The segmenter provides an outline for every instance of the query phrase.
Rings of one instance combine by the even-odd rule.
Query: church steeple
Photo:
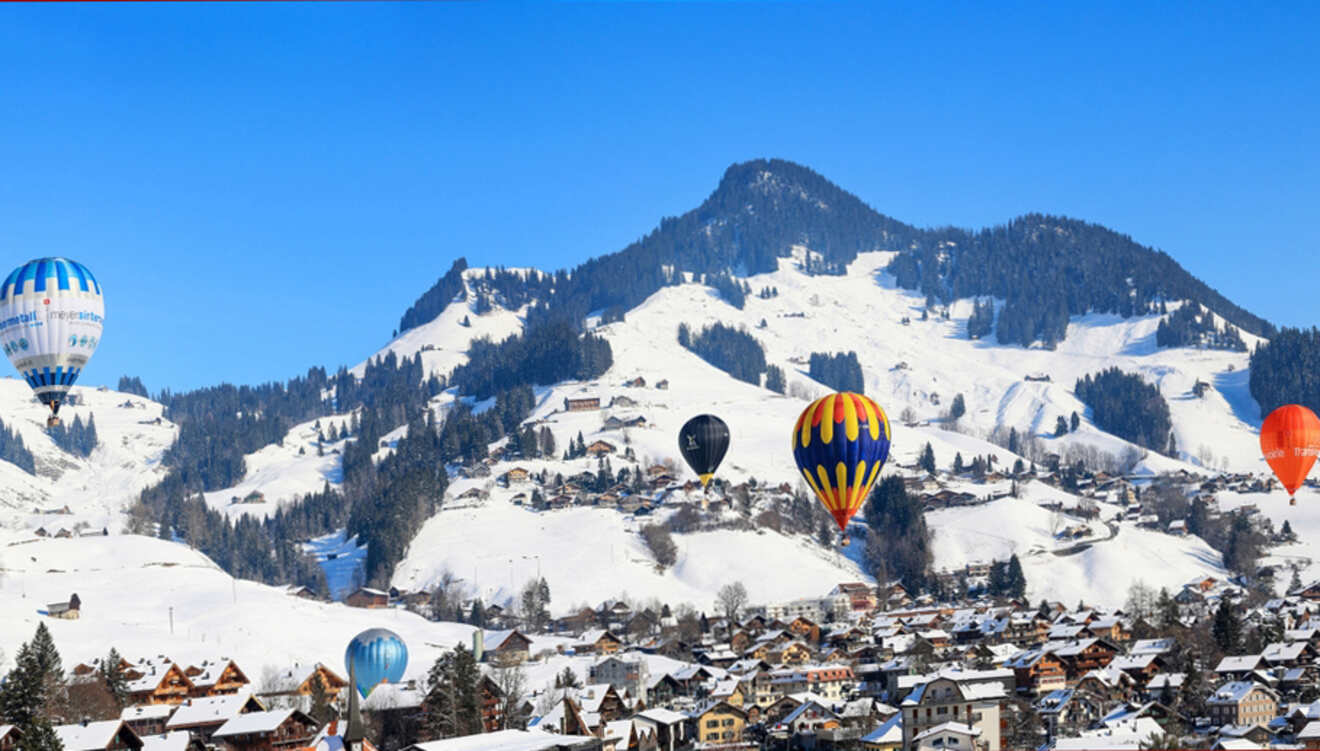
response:
[[[365,751],[365,727],[361,715],[359,699],[359,693],[354,669],[350,665],[349,678],[349,701],[347,727],[343,735],[343,740],[346,751]]]

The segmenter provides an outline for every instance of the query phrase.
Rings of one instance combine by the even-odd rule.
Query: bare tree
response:
[[[524,716],[522,706],[526,700],[526,689],[527,679],[525,671],[520,664],[496,669],[494,675],[494,680],[501,692],[500,706],[501,706],[502,729],[524,729],[528,718]]]
[[[717,593],[717,602],[720,609],[731,623],[737,621],[738,615],[748,601],[748,594],[744,585],[740,581],[724,585]]]

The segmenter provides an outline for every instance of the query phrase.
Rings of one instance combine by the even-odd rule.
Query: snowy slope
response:
[[[292,662],[322,662],[341,672],[345,645],[359,631],[378,626],[396,630],[409,644],[410,660],[406,677],[421,677],[440,651],[459,642],[471,644],[472,626],[431,622],[402,610],[369,610],[311,601],[289,595],[282,589],[231,578],[201,554],[179,544],[130,535],[22,542],[29,537],[7,533],[0,540],[0,642],[10,662],[19,643],[30,639],[39,621],[48,625],[67,667],[105,654],[112,645],[129,658],[165,654],[179,662],[223,655],[235,659],[253,681],[259,681],[265,665],[286,667]],[[70,621],[48,619],[37,613],[50,602],[66,600],[74,592],[82,600],[81,618]]]
[[[441,511],[426,524],[412,543],[409,555],[396,570],[392,585],[409,590],[430,587],[446,569],[487,602],[503,603],[516,595],[529,579],[542,575],[551,587],[553,613],[564,613],[585,604],[596,606],[604,599],[626,597],[638,602],[655,598],[675,605],[686,602],[706,611],[714,607],[714,593],[727,582],[742,581],[755,602],[822,595],[839,582],[869,579],[849,559],[801,540],[767,532],[721,530],[673,536],[679,549],[677,564],[661,573],[636,531],[641,522],[612,510],[576,508],[536,513],[493,497],[486,505]]]
[[[94,415],[100,445],[86,459],[68,454],[57,447],[45,430],[48,409],[35,400],[27,383],[9,376],[0,380],[0,419],[9,428],[17,431],[36,460],[36,477],[6,462],[0,462],[0,527],[30,529],[46,526],[52,532],[82,524],[98,529],[106,526],[119,527],[122,511],[133,502],[140,491],[165,476],[159,460],[176,436],[176,427],[167,420],[156,421],[162,414],[162,406],[143,397],[87,387],[74,387],[72,391],[82,404],[62,406],[60,416],[70,425],[76,416],[86,422]],[[53,510],[68,507],[72,515],[33,513],[34,509]]]

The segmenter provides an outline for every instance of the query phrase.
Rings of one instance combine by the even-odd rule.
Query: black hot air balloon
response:
[[[679,436],[679,448],[686,462],[700,478],[703,486],[707,485],[724,457],[729,446],[730,434],[726,423],[715,415],[701,414],[687,421],[681,429]]]

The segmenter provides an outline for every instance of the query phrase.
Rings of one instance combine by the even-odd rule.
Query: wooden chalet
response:
[[[222,658],[218,660],[208,660],[196,665],[191,665],[184,671],[192,684],[192,696],[199,697],[233,694],[250,684],[249,679],[232,660]]]
[[[613,453],[617,450],[613,444],[603,440],[598,440],[584,448],[587,454],[593,456],[600,456]]]
[[[16,751],[21,737],[21,732],[15,725],[10,725],[0,724],[0,751]]]
[[[388,592],[372,588],[362,587],[346,597],[344,601],[346,605],[352,607],[376,609],[388,607],[389,597]]]
[[[120,719],[124,721],[139,737],[143,737],[167,733],[166,724],[175,710],[175,706],[166,704],[156,705],[144,705],[127,707],[122,710]]]
[[[135,665],[127,676],[129,701],[134,704],[179,704],[193,694],[194,687],[182,668],[172,662]]]
[[[76,593],[71,595],[68,601],[48,604],[45,612],[52,618],[71,620],[77,620],[80,616],[80,599]]]
[[[609,631],[602,629],[594,629],[583,633],[574,647],[575,652],[579,654],[613,654],[619,651],[623,645],[622,640]]]
[[[532,640],[516,629],[497,631],[484,631],[483,636],[483,660],[500,665],[512,665],[519,664],[527,660],[530,656]]]
[[[504,692],[489,676],[483,674],[478,684],[479,701],[484,732],[490,733],[501,729],[503,724],[503,704]]]
[[[818,644],[821,640],[821,629],[816,623],[805,617],[799,616],[788,625],[787,630],[796,636],[803,639],[812,644]]]
[[[65,751],[140,751],[143,747],[143,741],[126,723],[119,719],[94,722],[85,722],[56,726],[54,732]]]
[[[299,749],[308,747],[320,728],[319,724],[311,717],[297,709],[286,709],[242,714],[227,721],[211,735],[211,740],[230,751],[274,751],[278,749]]]
[[[187,700],[175,708],[165,723],[165,731],[170,732],[181,731],[186,732],[193,738],[206,742],[214,732],[231,718],[244,714],[266,711],[266,706],[250,693],[244,692],[236,695],[226,695]]]
[[[585,397],[581,398],[564,398],[564,411],[569,412],[599,410],[601,405],[599,397]]]

